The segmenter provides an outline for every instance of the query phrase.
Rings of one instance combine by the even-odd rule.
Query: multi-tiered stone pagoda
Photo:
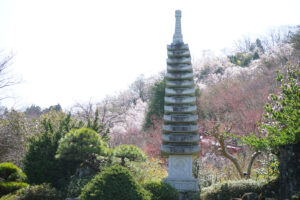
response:
[[[176,19],[175,32],[172,44],[167,46],[168,53],[167,66],[165,97],[164,116],[164,120],[161,151],[163,156],[168,156],[168,178],[164,179],[181,192],[186,191],[198,191],[198,180],[192,176],[192,165],[194,156],[198,155],[200,150],[199,141],[198,127],[197,123],[198,121],[195,92],[193,77],[193,72],[188,44],[184,44],[181,29],[181,11],[176,9],[175,14]]]

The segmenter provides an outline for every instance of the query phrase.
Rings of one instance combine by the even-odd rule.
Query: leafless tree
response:
[[[20,83],[20,81],[15,78],[11,73],[9,70],[9,66],[10,66],[14,57],[14,54],[12,53],[6,54],[2,52],[0,52],[0,89],[2,94],[0,96],[0,101],[8,97],[9,96],[3,95],[3,89],[4,89],[10,86]]]

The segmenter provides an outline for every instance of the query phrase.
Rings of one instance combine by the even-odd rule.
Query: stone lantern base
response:
[[[199,190],[198,185],[198,179],[194,178],[192,174],[192,168],[193,160],[192,155],[170,155],[168,159],[168,165],[169,163],[168,172],[168,178],[167,178],[163,180],[169,183],[169,184],[175,188],[180,192],[193,191],[197,191]]]

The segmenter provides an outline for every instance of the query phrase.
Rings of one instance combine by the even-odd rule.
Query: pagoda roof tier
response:
[[[172,104],[192,104],[196,102],[196,97],[185,96],[183,97],[165,97],[164,99],[166,104],[170,103],[168,104],[170,104],[174,103]]]
[[[177,79],[183,79],[181,80],[188,79],[193,79],[193,74],[192,72],[178,73],[171,73],[169,72],[165,75],[166,79],[170,80],[168,79],[174,79],[172,80]]]
[[[165,113],[166,112],[181,113],[194,113],[198,110],[197,109],[196,105],[191,106],[185,105],[173,105],[167,106],[168,105],[164,106]]]
[[[185,80],[183,81],[166,81],[166,88],[175,88],[173,87],[177,88],[175,87],[182,88],[190,88],[194,87],[194,82],[192,81]]]
[[[190,53],[188,49],[179,50],[175,49],[177,50],[173,49],[175,50],[170,50],[166,53],[169,55],[167,56],[171,58],[176,57],[174,58],[180,57],[178,58],[183,57],[190,57]]]
[[[161,146],[161,150],[163,155],[190,155],[199,154],[200,150],[200,146],[198,145],[183,146],[179,145],[173,145],[167,144],[169,145],[163,145]]]
[[[193,69],[192,65],[180,64],[182,65],[174,65],[176,66],[172,65],[174,66],[170,65],[167,65],[167,71],[170,72],[192,72],[193,70]]]
[[[180,133],[193,133],[198,132],[198,125],[163,125],[163,128],[162,128],[165,133],[172,132],[177,133],[175,132]]]
[[[197,122],[198,120],[198,115],[184,114],[172,114],[170,115],[164,115],[163,118],[165,121],[170,122]]]
[[[162,134],[162,139],[163,143],[194,143],[198,143],[200,138],[200,135],[198,134]]]
[[[178,96],[187,95],[194,96],[195,94],[195,89],[193,88],[166,88],[165,91],[166,96],[176,96],[174,95]]]
[[[167,60],[167,64],[171,65],[180,64],[191,64],[191,57],[187,57],[177,58],[173,57],[175,58],[168,58]]]
[[[175,50],[189,50],[189,46],[190,45],[186,44],[180,43],[182,44],[173,44],[167,45],[167,49],[168,51]]]

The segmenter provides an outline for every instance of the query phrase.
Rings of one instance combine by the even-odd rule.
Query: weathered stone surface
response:
[[[198,145],[181,146],[177,145],[176,145],[165,144],[161,146],[161,150],[164,154],[165,153],[172,155],[194,155],[198,154],[200,150],[200,146]]]
[[[191,62],[191,58],[189,57],[184,57],[182,58],[168,58],[167,60],[167,64],[171,65],[178,64],[189,64],[190,66]]]
[[[164,106],[164,110],[168,112],[181,113],[187,113],[196,112],[197,108],[194,104],[194,106],[183,106],[179,105],[177,106]]]
[[[193,73],[188,72],[185,72],[181,73],[167,73],[165,77],[168,79],[166,80],[169,80],[174,79],[172,80],[179,79],[193,79]]]
[[[183,43],[181,31],[181,24],[180,20],[181,16],[181,11],[176,11],[176,26],[172,44],[167,46],[168,52],[166,81],[165,98],[165,103],[164,110],[165,110],[163,130],[161,151],[163,156],[169,156],[169,176],[165,180],[181,192],[198,190],[198,180],[192,177],[192,155],[199,155],[200,147],[198,144],[199,140],[198,127],[197,123],[198,117],[196,114],[197,109],[193,76],[193,69],[191,63],[190,51],[189,50],[188,45]]]
[[[198,134],[177,134],[179,135],[175,134],[163,134],[162,136],[162,140],[165,142],[176,143],[180,142],[181,143],[195,143],[199,142],[200,135]]]
[[[166,88],[165,90],[165,94],[171,96],[171,95],[175,96],[188,95],[195,95],[195,89],[193,88]]]
[[[169,169],[168,174],[168,178],[166,179],[165,180],[178,190],[182,192],[187,191],[198,191],[198,183],[197,179],[193,178],[192,173],[192,167],[193,159],[191,155],[185,155],[187,156],[179,155],[180,156],[174,155],[170,155],[168,161],[168,165]]]
[[[167,45],[167,49],[168,51],[179,50],[189,50],[189,48],[188,44],[170,44],[172,45]]]
[[[164,115],[163,119],[168,122],[193,122],[198,121],[198,115],[189,115],[177,114],[173,114],[171,115]]]
[[[190,57],[190,53],[188,49],[183,49],[185,50],[178,50],[168,51],[168,57],[170,58],[177,57],[175,58],[182,57]]]
[[[196,101],[196,97],[191,97],[187,96],[189,97],[165,97],[164,100],[165,98],[165,103],[172,103],[176,104],[191,103],[195,103]]]
[[[184,88],[188,87],[189,88],[193,88],[194,86],[194,82],[192,81],[185,80],[187,81],[166,81],[166,86],[169,88],[173,88],[175,87],[180,88]]]
[[[175,133],[180,132],[184,133],[187,132],[197,132],[198,130],[198,125],[163,125],[163,131],[170,132],[177,132]]]

